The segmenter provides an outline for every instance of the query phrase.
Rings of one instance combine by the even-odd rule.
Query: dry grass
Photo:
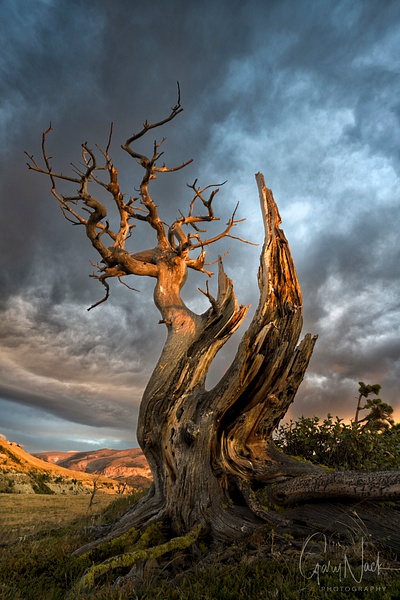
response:
[[[34,534],[45,530],[63,527],[81,517],[87,516],[89,523],[113,501],[117,496],[98,493],[91,508],[89,509],[90,495],[48,495],[26,494],[0,494],[0,544],[12,542],[20,539],[27,535]]]
[[[84,592],[74,592],[68,597],[76,599],[105,600],[267,600],[352,600],[358,598],[373,600],[392,600],[400,597],[400,576],[398,571],[386,571],[380,574],[366,573],[361,585],[367,592],[353,592],[353,588],[359,587],[350,576],[340,579],[337,572],[322,573],[320,586],[314,576],[305,578],[299,568],[300,549],[289,536],[279,536],[266,526],[247,539],[213,554],[212,560],[203,560],[207,551],[206,540],[198,545],[196,554],[177,550],[159,561],[157,565],[144,563],[141,586],[129,581],[122,587],[113,588],[114,578],[127,572],[110,573],[110,577],[97,580],[96,587]],[[88,512],[89,496],[23,495],[0,495],[0,531],[21,531],[22,526],[35,527],[34,536],[28,535],[0,549],[0,600],[64,600],[78,582],[93,560],[97,562],[108,557],[106,548],[97,556],[77,557],[71,554],[88,540],[85,526],[93,520],[100,524],[111,523],[136,502],[139,496],[114,496],[114,501],[101,517],[100,510],[110,502],[110,496],[96,496],[98,503]],[[352,562],[359,554],[359,547],[355,548],[354,558],[351,547],[340,546]],[[108,548],[110,555],[129,548],[112,546]],[[388,559],[387,566],[399,567]],[[321,551],[316,547],[316,557]],[[379,549],[373,549],[374,557]],[[310,569],[315,568],[311,561]]]

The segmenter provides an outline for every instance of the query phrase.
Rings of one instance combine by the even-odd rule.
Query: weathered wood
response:
[[[144,394],[139,416],[138,439],[152,468],[156,492],[165,502],[164,507],[176,530],[183,528],[189,530],[196,522],[212,530],[215,536],[225,538],[241,534],[246,527],[245,511],[240,507],[240,523],[238,508],[232,501],[230,492],[236,475],[252,480],[267,473],[269,478],[277,472],[276,462],[268,457],[268,441],[274,428],[288,408],[304,375],[315,341],[311,336],[306,336],[301,345],[295,346],[301,330],[301,294],[287,242],[279,227],[280,217],[271,192],[266,188],[262,175],[257,174],[262,214],[265,223],[266,239],[261,257],[259,280],[261,297],[258,308],[230,369],[215,388],[207,392],[204,386],[207,371],[216,353],[242,322],[247,312],[247,307],[238,307],[231,280],[227,277],[220,261],[218,294],[210,309],[202,315],[194,315],[184,304],[180,297],[181,277],[185,276],[176,258],[168,260],[168,273],[164,276],[165,253],[158,264],[160,274],[155,293],[156,303],[168,328],[168,337],[160,359]],[[256,522],[248,511],[247,527],[252,527]],[[174,272],[180,276],[171,274],[171,265],[176,265]]]
[[[313,500],[335,498],[350,499],[348,498],[361,499],[366,498],[372,500],[392,500],[400,497],[400,473],[389,471],[384,472],[363,473],[349,472],[326,472],[298,477],[276,487],[271,492],[271,499],[277,504],[285,506]]]
[[[102,259],[95,276],[106,289],[105,297],[89,308],[93,308],[109,298],[108,279],[134,275],[155,278],[154,300],[167,331],[167,338],[159,360],[144,392],[139,413],[137,437],[152,470],[154,482],[147,495],[99,540],[78,551],[82,553],[135,527],[141,530],[160,521],[168,521],[173,535],[181,536],[199,528],[215,541],[230,541],[251,532],[266,520],[280,527],[293,525],[295,517],[282,518],[259,504],[252,494],[252,484],[269,484],[272,503],[286,505],[318,498],[391,498],[400,496],[400,475],[396,472],[365,475],[330,473],[316,466],[284,455],[272,444],[272,433],[286,413],[303,379],[317,338],[308,334],[299,342],[302,326],[302,295],[288,242],[280,227],[281,219],[271,191],[266,186],[261,172],[256,175],[265,234],[258,276],[260,295],[258,306],[229,369],[210,391],[205,386],[207,372],[217,353],[244,321],[248,307],[238,305],[231,279],[225,272],[220,258],[218,269],[218,290],[214,299],[208,287],[203,291],[211,305],[203,314],[196,314],[185,305],[180,294],[190,268],[209,275],[206,269],[206,247],[225,237],[246,241],[232,234],[233,227],[239,223],[234,211],[225,228],[212,238],[202,239],[204,225],[216,220],[213,204],[219,186],[197,187],[197,179],[191,187],[194,193],[187,216],[183,214],[169,226],[162,219],[149,191],[149,185],[159,174],[179,170],[191,161],[174,168],[159,165],[161,143],[154,142],[152,156],[147,157],[133,149],[131,145],[150,131],[174,119],[182,111],[179,100],[166,118],[152,124],[146,122],[140,132],[131,136],[122,147],[145,171],[140,186],[140,198],[126,198],[119,188],[118,173],[109,155],[112,130],[101,164],[86,143],[82,145],[82,167],[75,168],[73,177],[54,172],[46,148],[46,139],[51,127],[42,136],[43,168],[28,154],[30,169],[49,176],[52,192],[67,220],[83,225],[89,240]],[[156,246],[132,254],[124,247],[137,220],[152,227]],[[117,213],[117,220],[109,221],[107,205],[94,197],[91,186],[100,186],[106,190]],[[75,186],[71,197],[57,191],[57,183],[61,180]],[[110,222],[119,222],[119,230],[112,231]],[[186,226],[192,227],[196,233],[187,233]]]

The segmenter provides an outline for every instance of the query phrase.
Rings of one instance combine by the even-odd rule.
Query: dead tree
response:
[[[192,535],[198,526],[216,541],[232,540],[257,528],[262,519],[274,522],[281,517],[259,505],[251,491],[254,484],[271,484],[271,501],[284,505],[312,498],[343,497],[391,498],[399,494],[400,474],[381,473],[360,477],[350,473],[338,475],[284,455],[273,446],[272,433],[287,411],[305,374],[316,340],[308,333],[298,346],[302,325],[302,297],[288,243],[280,227],[281,219],[272,194],[260,173],[256,175],[265,234],[258,276],[260,295],[258,306],[230,367],[217,384],[209,391],[205,385],[207,372],[216,354],[243,322],[249,307],[238,305],[231,280],[225,272],[220,258],[218,265],[218,289],[214,298],[208,286],[203,291],[211,306],[202,314],[196,314],[186,306],[180,295],[190,268],[210,276],[206,261],[206,248],[222,238],[239,238],[232,233],[238,221],[235,211],[219,234],[207,238],[207,224],[217,220],[213,210],[219,186],[200,187],[196,180],[190,187],[193,195],[187,211],[169,225],[164,222],[150,193],[150,183],[160,175],[180,170],[192,161],[171,168],[160,163],[162,142],[154,142],[152,155],[146,156],[135,149],[138,140],[176,118],[182,110],[179,97],[167,118],[154,123],[145,122],[140,132],[129,137],[121,147],[143,170],[138,198],[126,198],[120,188],[118,172],[110,156],[111,132],[105,150],[95,153],[87,143],[82,144],[83,167],[75,167],[72,176],[55,172],[46,149],[49,128],[42,136],[43,165],[29,155],[29,169],[49,176],[52,191],[66,219],[82,226],[101,259],[94,276],[105,287],[105,295],[89,309],[109,299],[109,279],[116,278],[121,282],[129,275],[151,277],[155,280],[154,300],[167,331],[167,338],[159,360],[143,394],[138,423],[137,438],[152,470],[154,482],[146,497],[128,513],[108,535],[107,540],[134,527],[141,529],[161,520],[170,522],[172,533]],[[125,246],[138,220],[153,230],[155,246],[131,254]],[[94,196],[96,188],[104,188],[119,218],[119,228],[113,231],[108,220],[109,207]],[[60,179],[76,188],[72,195],[64,195],[57,189]]]
[[[100,475],[100,473],[93,481],[93,488],[91,494],[91,496],[89,502],[89,509],[91,508],[94,503],[94,501],[95,495],[98,489],[98,482]]]

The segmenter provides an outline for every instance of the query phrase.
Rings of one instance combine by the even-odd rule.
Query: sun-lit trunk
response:
[[[259,176],[260,197],[267,236],[262,254],[259,280],[261,295],[260,304],[228,372],[212,390],[205,390],[205,378],[215,354],[241,324],[247,312],[247,307],[238,307],[231,280],[227,277],[220,262],[218,294],[216,300],[210,297],[211,307],[204,315],[196,315],[186,307],[179,294],[186,277],[184,261],[171,253],[165,253],[158,261],[159,272],[154,297],[168,331],[167,341],[144,394],[139,415],[138,439],[154,475],[154,493],[177,533],[189,530],[196,522],[211,530],[217,537],[228,539],[254,525],[255,520],[245,504],[236,481],[237,476],[249,481],[260,476],[271,477],[277,472],[276,454],[269,456],[270,440],[274,428],[285,413],[304,375],[315,341],[308,335],[300,346],[296,346],[301,328],[301,295],[287,243],[279,227],[280,218],[271,194]]]
[[[209,527],[214,517],[228,501],[226,493],[214,473],[212,462],[212,451],[216,435],[217,423],[210,404],[209,394],[205,389],[205,380],[210,365],[216,353],[242,322],[247,312],[247,308],[237,306],[231,283],[220,264],[218,297],[208,311],[202,315],[196,315],[185,306],[179,292],[185,277],[180,261],[172,259],[160,268],[160,275],[155,290],[155,300],[168,330],[167,339],[160,358],[144,393],[140,410],[138,426],[138,439],[153,472],[155,494],[177,533],[188,528],[199,521],[205,528]]]
[[[251,323],[244,335],[229,369],[212,389],[206,390],[205,381],[208,370],[217,352],[243,322],[248,307],[238,306],[231,281],[227,276],[220,260],[217,298],[207,292],[211,306],[203,315],[196,315],[186,307],[179,294],[186,277],[185,265],[173,251],[159,255],[157,261],[158,277],[155,289],[155,300],[168,331],[166,344],[142,398],[138,424],[138,439],[152,470],[154,483],[146,496],[129,512],[125,514],[106,537],[80,549],[80,554],[133,528],[144,528],[158,521],[168,522],[174,535],[184,535],[200,526],[202,532],[218,542],[231,541],[252,531],[265,520],[280,528],[285,521],[281,514],[261,506],[252,492],[252,486],[267,485],[271,503],[286,505],[313,498],[368,498],[372,489],[375,499],[394,498],[399,492],[399,475],[385,473],[359,478],[357,473],[337,474],[285,455],[276,449],[272,441],[272,433],[288,409],[304,376],[317,338],[307,334],[298,345],[302,325],[300,288],[287,241],[279,227],[280,217],[271,192],[265,186],[262,175],[257,175],[266,234],[259,273],[260,300]]]
[[[121,192],[118,174],[109,154],[113,127],[106,148],[98,155],[83,142],[80,168],[74,167],[72,176],[55,172],[45,143],[52,126],[42,134],[42,166],[28,153],[29,168],[50,178],[51,190],[67,220],[83,226],[90,242],[101,258],[92,276],[105,288],[104,296],[91,306],[90,310],[107,301],[110,295],[109,279],[116,278],[123,284],[126,276],[145,276],[155,279],[154,300],[167,330],[167,338],[159,360],[145,390],[139,412],[137,437],[153,473],[154,483],[146,495],[101,537],[76,551],[82,554],[100,545],[112,550],[114,539],[129,531],[124,540],[140,535],[135,551],[131,552],[129,542],[126,552],[91,567],[82,578],[82,583],[93,583],[95,576],[193,545],[201,534],[213,542],[229,542],[250,532],[264,520],[283,528],[287,523],[279,512],[262,507],[253,491],[263,484],[271,505],[287,505],[315,498],[398,498],[400,493],[400,473],[381,473],[368,475],[328,473],[319,467],[284,455],[272,443],[272,434],[293,400],[307,368],[316,340],[308,333],[298,346],[302,325],[302,301],[300,288],[288,243],[282,230],[278,208],[260,173],[256,175],[265,234],[258,276],[260,299],[249,328],[243,336],[231,365],[213,389],[205,390],[206,375],[216,354],[243,322],[248,307],[238,306],[232,284],[219,260],[218,291],[215,299],[207,288],[204,292],[211,306],[203,315],[196,315],[182,302],[181,293],[189,268],[207,275],[206,249],[225,237],[246,242],[231,231],[242,220],[235,217],[237,208],[217,235],[207,237],[207,224],[218,220],[214,213],[213,201],[222,184],[199,187],[196,181],[188,186],[194,194],[186,213],[179,211],[179,217],[170,225],[166,224],[149,192],[149,184],[162,173],[172,173],[185,167],[191,160],[171,168],[160,164],[162,142],[154,141],[152,154],[146,157],[132,146],[149,132],[173,120],[182,110],[178,84],[178,100],[168,116],[155,123],[145,122],[141,130],[127,139],[121,147],[144,171],[137,199]],[[156,239],[156,246],[131,253],[126,246],[137,222],[145,223]],[[143,553],[152,524],[159,530],[160,523],[170,526],[174,538]],[[60,180],[73,187],[72,195],[61,193],[57,187]],[[95,197],[99,186],[106,197],[104,202]],[[109,216],[110,201],[119,218]]]

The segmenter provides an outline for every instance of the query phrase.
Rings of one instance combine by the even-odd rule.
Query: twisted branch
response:
[[[111,293],[107,279],[115,277],[125,285],[121,278],[132,274],[159,277],[158,261],[167,256],[174,261],[177,256],[185,261],[187,267],[210,276],[214,273],[204,268],[206,264],[206,247],[226,237],[248,243],[252,243],[232,234],[232,229],[243,220],[236,218],[237,204],[223,231],[212,237],[203,239],[202,235],[208,232],[201,224],[219,220],[214,214],[213,201],[223,183],[198,187],[196,178],[193,184],[187,186],[194,191],[187,216],[183,214],[169,226],[161,218],[156,205],[149,191],[149,184],[160,173],[176,172],[190,164],[191,159],[173,168],[158,164],[163,154],[161,147],[166,140],[154,141],[152,155],[148,156],[135,150],[132,145],[150,131],[160,127],[171,121],[182,112],[179,83],[177,101],[166,118],[150,123],[146,120],[141,130],[127,139],[122,148],[145,170],[139,187],[140,193],[138,198],[130,197],[126,200],[121,189],[118,172],[110,156],[110,150],[113,133],[113,123],[111,123],[105,150],[97,147],[98,154],[85,142],[81,144],[81,161],[78,167],[72,164],[73,176],[53,170],[52,159],[47,150],[47,138],[52,129],[51,123],[42,135],[41,148],[43,164],[39,164],[31,154],[25,153],[29,160],[27,164],[29,169],[49,177],[53,196],[57,199],[64,218],[74,225],[83,225],[91,243],[101,257],[104,266],[98,267],[98,275],[92,274],[105,288],[105,296],[89,308],[89,310],[106,301]],[[156,233],[157,242],[154,248],[130,254],[125,247],[135,227],[134,221],[146,222]],[[97,186],[105,190],[110,196],[119,217],[119,224],[116,230],[110,228],[107,203],[99,200],[94,192]],[[74,193],[65,194],[57,189],[60,181],[75,185]],[[195,213],[196,201],[201,203],[204,210]],[[200,250],[197,259],[188,255],[195,250]],[[183,230],[184,226],[190,226],[195,233],[188,233]],[[104,240],[111,240],[111,246],[107,245]]]

